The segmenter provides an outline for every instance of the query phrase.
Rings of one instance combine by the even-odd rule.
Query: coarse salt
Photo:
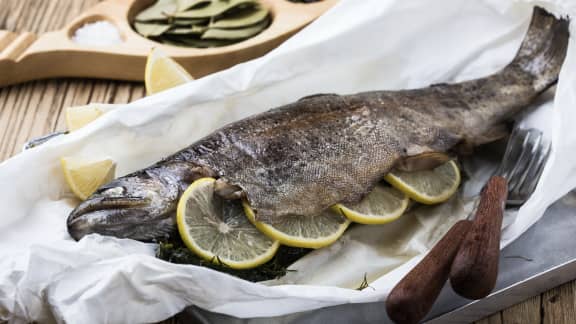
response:
[[[72,38],[75,43],[83,45],[100,46],[114,45],[122,43],[122,39],[118,30],[112,23],[105,21],[97,21],[92,23],[87,23],[76,30]]]

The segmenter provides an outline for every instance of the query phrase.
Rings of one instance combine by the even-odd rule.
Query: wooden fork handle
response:
[[[455,224],[418,264],[393,288],[386,301],[386,308],[388,315],[395,323],[402,324],[408,324],[417,323],[421,321],[429,311],[447,280],[449,274],[452,261],[457,252],[461,242],[471,226],[471,222],[467,220],[461,220]]]
[[[483,298],[490,294],[496,284],[500,249],[501,226],[507,197],[508,188],[506,179],[495,175],[488,182],[483,190],[477,210],[470,230],[464,239],[454,260],[450,273],[450,282],[454,291],[463,297],[470,299],[478,299]]]

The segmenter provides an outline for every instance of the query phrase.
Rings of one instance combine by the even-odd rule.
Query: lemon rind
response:
[[[89,124],[103,115],[105,112],[94,104],[88,104],[90,105],[67,107],[65,115],[65,121],[68,131],[75,131]],[[97,116],[89,121],[83,120],[83,122],[80,126],[76,120],[76,122],[71,118],[72,116],[71,109],[91,109],[95,111]]]
[[[61,157],[60,162],[61,168],[66,182],[68,186],[74,194],[77,197],[82,200],[86,200],[93,192],[89,193],[86,193],[80,190],[76,180],[72,177],[71,168],[72,161],[70,157]],[[116,165],[112,159],[103,159],[101,160],[89,161],[92,163],[109,162],[110,165],[105,176],[102,178],[101,185],[109,181],[114,178],[114,173]]]
[[[410,198],[405,194],[402,200],[400,208],[397,208],[394,212],[389,214],[385,216],[372,216],[356,212],[342,204],[337,204],[331,207],[334,211],[338,212],[348,219],[354,222],[362,224],[371,225],[380,225],[389,223],[401,217],[404,213],[408,207]]]
[[[187,229],[188,227],[185,221],[185,216],[186,198],[190,196],[193,191],[201,184],[205,182],[214,182],[215,178],[202,178],[195,181],[185,190],[180,199],[177,206],[177,213],[176,217],[178,230],[181,237],[186,246],[193,252],[204,260],[209,261],[215,264],[220,264],[220,261],[230,268],[240,270],[253,268],[261,265],[271,260],[276,253],[281,243],[276,240],[267,251],[256,258],[248,261],[235,261],[222,258],[209,251],[203,249],[199,247],[188,233]]]
[[[156,61],[163,60],[169,63],[179,75],[180,80],[182,80],[182,83],[193,80],[193,77],[179,64],[175,60],[159,51],[158,49],[154,48],[150,53],[147,60],[145,68],[145,77],[144,75],[146,93],[150,95],[169,89],[170,87],[160,89],[156,89],[152,87],[152,69]],[[180,84],[176,84],[172,86],[176,86]]]
[[[340,225],[337,231],[330,235],[321,238],[313,239],[292,236],[278,230],[272,226],[256,220],[255,215],[253,211],[247,202],[243,202],[245,212],[248,218],[256,227],[260,231],[272,239],[279,241],[282,244],[287,246],[305,248],[318,249],[332,244],[340,238],[351,223],[352,222],[348,219]]]
[[[404,193],[411,199],[415,201],[423,204],[430,205],[441,203],[446,201],[457,191],[461,181],[461,177],[459,169],[454,161],[449,162],[455,172],[456,178],[453,186],[448,189],[444,191],[439,195],[435,196],[430,196],[419,192],[409,185],[404,182],[399,178],[390,173],[384,176],[384,180],[398,190]]]

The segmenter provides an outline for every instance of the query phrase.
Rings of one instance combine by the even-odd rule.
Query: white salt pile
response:
[[[72,38],[74,42],[82,45],[101,46],[113,45],[122,43],[122,39],[118,30],[112,23],[105,21],[96,21],[98,22],[89,23],[82,26],[76,30]]]

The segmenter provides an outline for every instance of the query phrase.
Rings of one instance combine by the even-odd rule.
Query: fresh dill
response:
[[[156,252],[156,256],[161,259],[169,262],[181,264],[188,264],[206,267],[238,277],[242,279],[254,282],[276,279],[284,276],[287,272],[292,271],[287,269],[290,265],[310,251],[310,249],[297,248],[281,246],[274,257],[268,262],[258,267],[251,269],[239,270],[228,267],[217,255],[214,260],[208,261],[201,259],[188,249],[183,242],[179,241],[159,242]]]

